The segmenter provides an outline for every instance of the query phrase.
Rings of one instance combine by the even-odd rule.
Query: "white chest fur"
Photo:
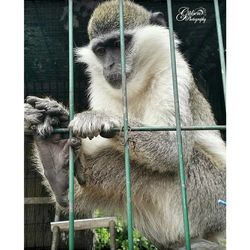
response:
[[[110,139],[107,139],[100,136],[96,137],[91,140],[87,138],[86,139],[82,139],[82,146],[85,154],[90,155],[94,154],[106,148],[111,145],[111,143]]]

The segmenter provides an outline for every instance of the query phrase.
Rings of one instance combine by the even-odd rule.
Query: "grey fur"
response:
[[[119,1],[115,0],[107,1],[101,4],[96,8],[91,17],[88,26],[88,32],[90,40],[94,38],[102,35],[107,34],[113,31],[119,30]],[[149,24],[151,15],[146,9],[139,5],[133,3],[129,1],[124,1],[124,8],[125,16],[124,21],[125,29],[133,29],[139,26],[144,26]]]

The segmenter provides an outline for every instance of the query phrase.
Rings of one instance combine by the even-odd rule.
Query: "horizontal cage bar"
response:
[[[140,132],[147,131],[176,131],[176,127],[172,126],[145,126],[143,127],[129,127],[129,131],[142,131]],[[181,127],[181,130],[184,131],[189,131],[208,130],[226,130],[226,125],[208,125],[206,126],[189,126]],[[68,133],[70,129],[66,128],[57,128],[55,129],[54,129],[53,133]],[[31,130],[27,129],[25,129],[25,135],[33,135],[33,133]],[[116,132],[123,131],[123,128],[113,128],[112,131]]]

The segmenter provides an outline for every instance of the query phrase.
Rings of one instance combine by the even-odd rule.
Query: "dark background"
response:
[[[34,95],[42,97],[46,96],[50,96],[68,105],[68,30],[67,1],[63,0],[25,0],[25,81],[24,98],[28,95]],[[174,30],[182,42],[180,48],[190,65],[197,84],[200,89],[211,104],[218,124],[224,125],[226,120],[223,93],[216,27],[213,0],[173,0]],[[52,205],[25,205],[25,247],[31,249],[50,249],[51,235],[49,227],[49,222],[54,220],[54,209]],[[88,44],[88,39],[86,31],[89,18],[93,10],[98,3],[103,1],[91,0],[79,0],[74,2],[74,47],[78,47]],[[83,70],[83,65],[74,64],[75,88],[75,108],[77,112],[81,111],[88,108],[86,93],[88,82]],[[25,197],[29,197],[48,196],[40,182],[40,177],[35,171],[31,162],[26,156],[25,165]],[[186,6],[191,10],[201,6],[206,9],[206,23],[180,22],[175,19],[179,8]],[[165,0],[138,0],[137,3],[145,6],[148,10],[155,11],[160,11],[164,13],[167,20],[167,6]],[[225,40],[225,27],[226,1],[219,1],[220,7],[223,36]],[[26,155],[28,155],[29,147],[29,138],[26,138]],[[66,243],[61,243],[60,249],[66,248]],[[82,242],[78,242],[80,247]]]

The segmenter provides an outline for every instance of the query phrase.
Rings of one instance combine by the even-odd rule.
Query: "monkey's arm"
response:
[[[162,172],[167,171],[177,171],[178,156],[176,136],[176,133],[172,131],[160,132],[149,132],[130,132],[130,138],[131,158],[141,163],[150,169]],[[109,138],[116,150],[123,152],[123,137],[122,133],[117,133],[111,132],[111,128],[116,127],[121,128],[123,125],[123,120],[121,117],[109,115],[103,112],[97,111],[86,111],[76,115],[69,125],[72,129],[74,134],[83,138],[87,137],[91,139],[96,136],[101,135],[102,137]],[[53,117],[57,118],[61,126],[61,120],[65,122],[66,118],[60,118],[66,115],[65,110],[60,104],[53,100],[47,99],[42,99],[35,97],[29,97],[27,101],[35,106],[39,113],[37,115],[39,119],[43,114],[43,109],[47,115],[48,110],[52,110]],[[190,131],[186,132],[182,132],[184,155],[184,161],[187,163],[192,153],[193,145],[193,132]],[[191,112],[187,109],[183,113],[181,122],[183,126],[192,124]],[[40,123],[37,127],[37,132],[47,131],[52,125],[48,126],[44,123]],[[135,127],[139,127],[144,126],[139,122],[130,120],[128,125]],[[170,125],[169,121],[174,121],[174,116],[169,114],[168,116],[168,123],[166,120],[166,125]],[[42,130],[38,129],[40,125],[43,129]]]
[[[68,175],[69,153],[69,146],[73,147],[74,151],[78,151],[80,147],[81,143],[80,139],[75,138],[69,139],[62,139],[60,134],[54,134],[49,138],[44,139],[40,136],[34,136],[34,139],[36,151],[36,157],[38,157],[41,164],[42,169],[41,173],[44,179],[44,180],[48,180],[50,186],[46,185],[49,190],[53,193],[57,202],[63,207],[68,207]],[[79,184],[82,185],[84,184],[83,175],[78,173],[82,168],[78,158],[76,158],[75,163],[75,175]]]
[[[177,143],[176,132],[172,131],[158,131],[150,132],[152,131],[143,132],[133,131],[129,133],[129,138],[130,152],[132,159],[137,161],[149,168],[160,172],[171,171],[177,171],[178,157],[178,150]],[[187,132],[182,132],[183,150],[183,155],[185,163],[187,163],[191,156],[193,149],[193,139],[191,133]],[[118,150],[123,151],[123,137],[117,135],[111,140],[115,141],[115,145],[118,146]],[[142,126],[141,124],[137,124],[136,127]]]
[[[131,156],[133,160],[135,160],[149,168],[155,170],[162,172],[169,171],[177,171],[178,158],[178,154],[176,134],[174,131],[156,132],[149,131],[147,132],[130,132],[129,137]],[[85,138],[87,137],[91,139],[96,136],[101,135],[102,137],[109,138],[112,143],[113,147],[123,153],[123,142],[124,138],[122,133],[117,133],[111,132],[111,127],[117,127],[121,128],[124,120],[120,117],[108,115],[102,112],[94,111],[88,111],[77,114],[69,126],[71,127],[75,135]],[[184,161],[187,163],[190,158],[193,150],[193,134],[192,130],[187,132],[182,132],[183,145],[184,151]],[[136,121],[129,120],[129,125],[135,127],[140,127],[144,125]],[[182,119],[182,125],[187,125],[186,122],[190,122],[188,118],[187,120]]]
[[[60,134],[51,134],[53,130],[53,126],[63,125],[68,120],[66,111],[63,106],[50,99],[41,99],[37,97],[26,97],[29,103],[25,103],[24,112],[25,128],[30,129],[34,132],[34,157],[37,161],[38,165],[37,166],[44,180],[44,183],[48,190],[59,204],[63,207],[68,207],[68,174],[69,152],[69,146],[72,146],[76,155],[81,145],[81,140],[77,138],[68,139]],[[85,181],[82,172],[82,167],[78,158],[75,159],[75,175],[77,180],[80,185],[84,185]]]

